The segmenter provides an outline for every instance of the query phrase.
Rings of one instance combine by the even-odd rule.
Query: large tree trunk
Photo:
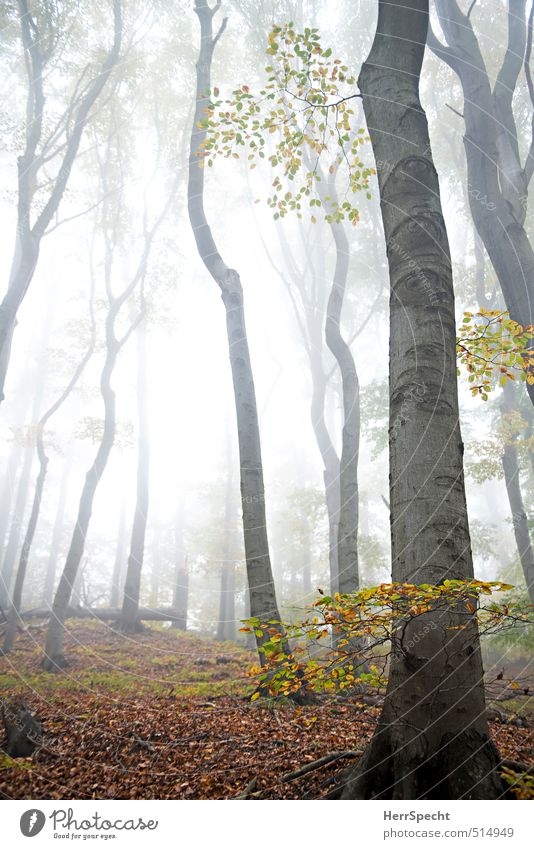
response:
[[[523,62],[526,41],[525,0],[508,0],[508,47],[493,89],[481,51],[469,17],[460,9],[456,0],[437,0],[436,7],[447,44],[442,45],[432,33],[428,40],[430,48],[451,67],[460,79],[464,96],[463,116],[465,125],[464,143],[467,167],[469,204],[473,220],[496,272],[510,317],[523,326],[534,324],[534,252],[524,226],[528,185],[534,166],[532,153],[522,168],[520,160],[517,133],[512,106],[512,100]],[[534,404],[534,385],[526,383],[530,398]]]
[[[245,322],[243,292],[239,274],[224,263],[213,238],[203,207],[204,173],[202,166],[202,144],[207,134],[201,123],[205,118],[210,83],[211,65],[214,48],[225,26],[225,20],[215,37],[213,33],[212,19],[219,7],[210,8],[206,0],[195,0],[195,10],[201,26],[200,51],[196,66],[196,105],[192,131],[189,165],[188,200],[189,215],[199,254],[209,272],[219,287],[226,312],[227,333],[237,419],[245,552],[250,596],[251,614],[263,622],[271,619],[280,620],[270,559],[266,523],[265,500],[257,405]],[[259,646],[269,638],[263,631],[257,640]],[[260,652],[260,663],[264,658]]]
[[[471,579],[473,571],[465,495],[456,380],[454,298],[449,246],[441,207],[438,181],[431,154],[426,117],[420,104],[418,86],[428,27],[428,0],[403,0],[402,4],[380,0],[377,30],[372,49],[358,78],[376,161],[389,266],[391,291],[390,360],[390,490],[393,581],[438,584],[445,579]],[[459,610],[433,611],[411,620],[394,638],[387,692],[379,724],[366,753],[343,787],[342,798],[445,799],[470,798],[498,798],[503,788],[496,772],[499,757],[489,737],[485,710],[482,663],[477,629],[471,613]]]
[[[127,634],[139,630],[137,615],[138,610],[145,545],[145,541],[149,502],[150,447],[149,442],[149,428],[147,403],[146,335],[145,318],[137,329],[138,348],[137,353],[137,374],[138,438],[137,496],[133,523],[129,557],[125,582],[121,619],[119,625],[121,630]]]
[[[520,470],[515,437],[511,437],[505,444],[501,458],[505,481],[512,517],[515,538],[526,585],[531,603],[534,604],[534,557],[527,517],[522,495],[520,481]],[[503,416],[514,412],[516,408],[515,388],[512,384],[508,383],[504,386],[502,408]]]

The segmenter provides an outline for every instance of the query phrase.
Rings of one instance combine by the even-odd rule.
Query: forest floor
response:
[[[19,638],[15,651],[0,660],[0,690],[3,697],[22,696],[43,727],[43,745],[31,759],[12,760],[0,755],[0,797],[20,799],[173,799],[228,798],[285,799],[317,798],[326,794],[351,760],[336,760],[299,777],[291,778],[288,774],[333,752],[361,753],[373,730],[379,710],[350,700],[303,707],[284,704],[274,709],[261,700],[252,703],[246,698],[253,688],[245,673],[255,657],[238,646],[154,626],[143,634],[126,637],[97,622],[70,622],[65,652],[71,664],[61,675],[41,671],[43,631],[32,627]],[[525,763],[534,762],[534,700],[524,699],[514,707],[528,723],[524,728],[492,721],[491,729],[502,757]],[[500,709],[511,710],[507,702],[499,702]]]

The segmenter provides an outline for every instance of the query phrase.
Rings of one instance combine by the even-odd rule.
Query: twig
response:
[[[349,750],[347,751],[330,753],[315,761],[308,763],[296,770],[282,776],[280,780],[282,782],[288,782],[320,768],[335,761],[346,758],[353,758],[360,757],[364,752],[357,750],[353,751]]]
[[[257,784],[258,780],[257,774],[246,786],[242,793],[234,797],[234,799],[247,799],[249,795],[255,788]]]

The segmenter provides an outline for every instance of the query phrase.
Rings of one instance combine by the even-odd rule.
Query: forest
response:
[[[2,286],[0,312],[0,799],[534,800],[534,231],[529,203],[534,161],[533,3],[527,0],[179,0],[4,0],[0,5],[0,201]]]

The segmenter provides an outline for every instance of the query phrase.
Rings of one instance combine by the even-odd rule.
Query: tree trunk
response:
[[[227,441],[227,457],[228,463],[225,492],[224,536],[222,549],[223,557],[221,565],[221,578],[219,608],[219,615],[217,629],[217,640],[235,640],[236,631],[235,612],[235,530],[236,508],[234,496],[234,477],[233,472],[234,458],[229,435]]]
[[[463,447],[459,425],[456,373],[454,300],[450,253],[441,206],[438,181],[431,154],[426,117],[419,100],[418,88],[428,26],[428,0],[406,0],[401,4],[380,0],[377,30],[372,48],[360,74],[359,83],[377,168],[390,277],[390,490],[393,581],[438,584],[445,579],[472,579],[473,572],[463,475]],[[500,760],[488,733],[484,699],[482,665],[478,633],[471,613],[458,609],[443,612],[433,611],[412,619],[393,641],[389,680],[382,714],[369,747],[341,791],[342,798],[422,799],[498,798],[503,790],[496,768]]]
[[[343,413],[342,446],[339,468],[339,513],[337,533],[338,588],[340,593],[353,593],[359,589],[358,558],[358,471],[360,432],[360,414],[359,381],[353,356],[349,346],[342,335],[340,325],[349,268],[349,243],[343,224],[334,222],[330,225],[336,248],[336,262],[332,287],[328,301],[325,331],[326,342],[336,361],[340,371],[342,383]],[[324,198],[325,193],[336,201],[335,183],[331,179],[325,187],[318,183],[320,195]]]
[[[50,419],[68,398],[78,382],[93,353],[95,344],[96,330],[93,308],[94,287],[92,284],[90,298],[91,330],[91,336],[89,345],[63,392],[46,411],[37,425],[36,440],[36,447],[39,464],[39,469],[29,521],[23,543],[18,566],[8,624],[3,645],[3,653],[6,654],[13,648],[22,600],[22,595],[32,544],[40,513],[42,496],[47,475],[49,460],[45,447],[44,438],[45,427]]]
[[[188,606],[189,580],[189,572],[188,559],[184,549],[184,541],[183,537],[184,527],[184,506],[181,504],[176,510],[174,531],[175,539],[175,565],[173,599],[173,608],[177,611],[178,615],[172,622],[172,626],[184,631],[187,630]]]
[[[11,525],[2,566],[2,573],[0,581],[0,607],[5,610],[10,605],[12,580],[15,563],[17,557],[29,490],[31,470],[33,461],[33,445],[27,445],[24,449],[23,463],[17,489],[17,494],[11,521]]]
[[[111,386],[111,377],[119,350],[113,332],[113,326],[115,311],[107,315],[107,351],[100,384],[104,407],[104,427],[102,437],[93,462],[87,473],[82,491],[75,525],[64,568],[57,587],[52,607],[52,615],[48,626],[44,657],[42,665],[48,671],[56,671],[68,665],[63,653],[64,624],[73,588],[84,552],[86,539],[92,513],[94,499],[98,485],[105,469],[114,443],[116,423],[116,409],[115,394]]]
[[[73,454],[70,450],[64,461],[62,474],[60,483],[58,499],[47,564],[43,589],[42,602],[44,606],[50,606],[53,600],[55,577],[65,522],[65,508],[68,489],[68,485],[72,467]]]
[[[120,597],[123,587],[123,569],[127,558],[126,523],[126,497],[124,496],[122,501],[119,522],[115,555],[112,577],[112,582],[110,598],[110,606],[113,608],[118,606]]]
[[[62,159],[47,200],[33,224],[31,220],[34,195],[40,178],[45,180],[38,150],[42,134],[45,100],[43,85],[48,60],[43,47],[44,40],[26,0],[19,0],[18,7],[28,79],[27,114],[28,118],[24,151],[17,161],[18,171],[17,234],[8,290],[0,306],[0,403],[4,398],[4,388],[18,312],[33,278],[38,260],[41,241],[62,200],[84,131],[94,106],[98,100],[119,57],[122,34],[122,13],[120,0],[113,0],[114,36],[112,45],[96,75],[85,88],[83,96],[78,98],[74,115],[70,108],[64,114],[66,139]],[[74,109],[74,101],[69,105]]]
[[[145,541],[149,501],[150,452],[149,437],[149,428],[147,404],[146,333],[145,320],[144,318],[137,330],[138,349],[137,354],[137,387],[138,421],[139,430],[138,439],[137,496],[132,532],[129,558],[124,588],[122,611],[119,627],[124,633],[132,633],[140,629],[137,618],[145,545]]]
[[[522,496],[520,482],[520,471],[516,444],[516,437],[512,437],[504,446],[502,457],[502,464],[504,476],[512,517],[515,538],[527,589],[531,603],[534,604],[534,553],[532,547],[526,512]],[[516,410],[515,388],[509,381],[504,387],[503,391],[502,412],[504,417]]]
[[[14,443],[11,448],[3,480],[2,493],[0,497],[0,562],[3,562],[7,531],[11,514],[11,509],[15,487],[15,483],[22,456],[21,446]]]
[[[510,317],[523,326],[534,324],[534,252],[524,226],[528,185],[534,162],[527,160],[525,167],[521,167],[512,100],[525,53],[525,0],[508,0],[508,47],[493,89],[481,51],[469,17],[461,11],[456,0],[437,0],[436,9],[448,44],[442,45],[432,33],[429,39],[429,47],[450,66],[460,79],[464,97],[463,117],[465,124],[464,144],[467,164],[469,204],[473,220],[496,272]],[[534,404],[534,385],[526,383],[530,399]]]
[[[199,254],[207,269],[219,287],[226,312],[227,333],[236,409],[241,477],[241,493],[245,550],[252,616],[264,622],[270,619],[280,620],[270,559],[266,523],[264,486],[257,406],[245,323],[243,293],[239,274],[224,263],[213,238],[203,207],[204,173],[202,166],[202,143],[207,135],[200,123],[206,118],[213,51],[226,23],[225,18],[217,34],[213,35],[212,19],[219,7],[210,8],[206,0],[195,0],[195,10],[201,26],[200,51],[196,66],[196,106],[193,122],[189,163],[188,202],[189,215]],[[268,635],[257,636],[258,647],[267,640]],[[260,663],[264,658],[260,652]]]

